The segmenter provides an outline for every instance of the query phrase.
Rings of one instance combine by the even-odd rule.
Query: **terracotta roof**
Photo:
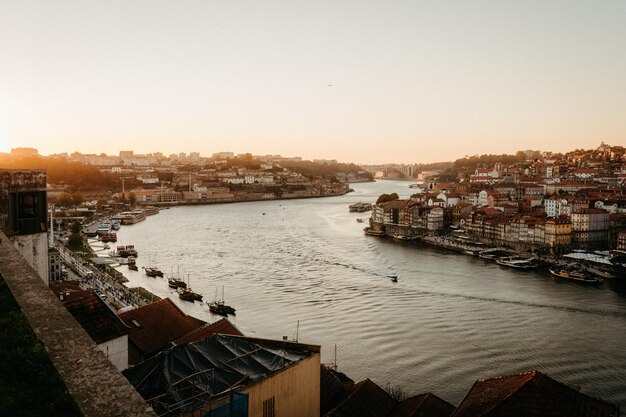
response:
[[[129,335],[129,339],[137,348],[144,355],[152,353],[160,349],[171,342],[205,325],[206,322],[187,315],[174,304],[168,297],[153,303],[120,314],[120,317],[132,330]]]
[[[323,415],[334,408],[347,397],[354,387],[354,382],[344,374],[334,370],[322,364],[321,366],[320,379],[320,415]]]
[[[56,283],[50,287],[59,298],[63,292],[63,303],[68,310],[85,330],[94,341],[98,344],[106,342],[128,334],[130,330],[105,303],[92,291],[83,290],[79,286],[65,283]]]
[[[426,393],[424,394],[408,398],[400,402],[387,417],[450,417],[455,410],[454,406],[431,393]]]
[[[221,334],[239,336],[244,336],[228,319],[224,318],[210,324],[207,324],[192,331],[175,340],[174,345],[182,345],[199,341],[204,339],[209,336],[216,334]]]
[[[498,416],[517,417],[607,417],[616,416],[617,409],[614,405],[587,396],[535,370],[526,373],[482,380],[476,382],[451,417],[494,417]]]
[[[385,416],[396,406],[396,401],[385,391],[376,384],[367,378],[357,384],[351,394],[347,397],[336,407],[325,415],[328,417],[350,417],[354,416],[365,417],[378,417]]]

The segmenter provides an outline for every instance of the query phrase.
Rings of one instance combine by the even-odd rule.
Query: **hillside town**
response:
[[[578,150],[559,155],[529,152],[524,160],[507,165],[497,162],[489,166],[481,165],[469,172],[456,172],[457,179],[453,181],[441,180],[443,170],[420,173],[418,182],[411,185],[415,192],[409,199],[392,199],[374,205],[367,233],[395,237],[401,239],[440,236],[435,242],[445,242],[445,236],[457,242],[461,236],[475,245],[460,245],[459,248],[470,247],[475,250],[476,242],[493,247],[507,248],[519,253],[559,256],[575,251],[594,253],[586,257],[580,255],[579,259],[610,265],[609,257],[622,264],[626,250],[626,155],[624,146],[611,146],[603,143],[593,150]]]
[[[53,234],[56,225],[85,243],[87,238],[103,239],[98,230],[104,218],[120,218],[121,225],[130,225],[158,213],[159,203],[203,200],[214,203],[238,201],[233,186],[266,187],[261,178],[289,185],[340,193],[349,184],[342,181],[313,179],[280,167],[266,161],[263,169],[209,168],[193,174],[174,174],[170,183],[172,199],[166,202],[163,187],[125,190],[108,197],[118,203],[90,209],[80,228],[74,218],[56,219],[47,202],[52,193],[44,170],[0,170],[0,216],[2,255],[0,267],[0,296],[24,311],[64,380],[52,384],[66,384],[77,402],[86,391],[101,390],[100,399],[116,404],[109,415],[192,416],[353,416],[376,417],[510,415],[540,416],[548,409],[567,416],[619,416],[619,406],[582,393],[537,370],[477,380],[457,406],[429,392],[412,395],[397,385],[382,386],[367,378],[358,383],[340,371],[336,363],[322,363],[320,346],[292,339],[272,340],[246,335],[226,317],[211,322],[188,315],[169,298],[161,299],[127,288],[111,268],[83,244],[78,251],[67,236]],[[397,238],[445,239],[449,236],[457,242],[471,239],[473,246],[502,247],[537,254],[561,255],[576,248],[603,253],[619,253],[626,249],[626,197],[623,193],[626,170],[624,148],[604,145],[595,150],[572,153],[558,159],[545,157],[509,165],[476,168],[470,176],[459,175],[458,181],[442,181],[434,171],[411,187],[416,192],[407,201],[388,194],[373,206],[368,233]],[[74,358],[75,349],[102,353],[88,362],[100,372],[84,382],[83,356]],[[65,348],[66,337],[59,332],[46,332],[52,318],[67,332],[77,332],[71,349]],[[132,194],[141,210],[121,200],[124,193]],[[146,180],[134,167],[123,173]],[[356,203],[354,211],[369,211],[369,204]],[[89,415],[89,405],[80,403],[81,413]],[[314,196],[299,194],[282,194],[284,198]],[[173,191],[183,186],[189,186],[193,191]],[[221,201],[218,196],[229,194],[232,198]]]
[[[70,154],[55,154],[43,157],[34,148],[13,148],[9,154],[0,154],[0,160],[5,159],[19,166],[19,161],[62,164],[58,169],[62,170],[66,164],[79,164],[101,176],[101,184],[95,181],[78,185],[70,183],[70,179],[63,177],[49,184],[49,196],[53,199],[65,193],[80,192],[91,200],[104,199],[126,200],[132,199],[132,203],[166,205],[201,204],[331,196],[344,194],[349,191],[348,183],[355,182],[372,181],[372,174],[351,164],[338,164],[336,160],[324,160],[304,161],[299,157],[288,158],[277,155],[265,155],[235,154],[231,152],[219,152],[205,158],[197,152],[174,154],[167,156],[160,153],[136,154],[132,151],[120,151],[118,156],[98,155],[85,155],[77,152]]]

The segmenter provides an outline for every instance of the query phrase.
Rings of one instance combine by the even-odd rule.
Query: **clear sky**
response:
[[[119,150],[172,153],[197,151],[204,155],[225,151],[335,159],[363,163],[441,161],[479,153],[512,153],[520,149],[563,150],[597,147],[601,141],[626,146],[626,0],[499,0],[427,1],[307,0],[263,1],[157,0],[55,1],[0,0],[0,152],[21,146],[37,147],[41,153],[72,152],[117,154]]]

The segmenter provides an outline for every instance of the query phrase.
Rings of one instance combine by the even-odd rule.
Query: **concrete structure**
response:
[[[27,318],[34,332],[45,347],[53,363],[74,399],[85,417],[155,417],[153,411],[97,347],[95,343],[43,282],[35,271],[14,247],[5,234],[0,232],[0,274],[6,282],[12,294]]]
[[[47,285],[49,268],[48,261],[47,214],[46,174],[44,170],[0,170],[0,229],[10,236],[16,248],[35,270]]]

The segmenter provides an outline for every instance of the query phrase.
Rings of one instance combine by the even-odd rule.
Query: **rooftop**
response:
[[[132,329],[128,339],[145,355],[150,354],[155,352],[177,339],[205,325],[207,323],[186,314],[168,298],[165,298],[156,302],[131,310],[124,312],[119,315],[123,322]]]

